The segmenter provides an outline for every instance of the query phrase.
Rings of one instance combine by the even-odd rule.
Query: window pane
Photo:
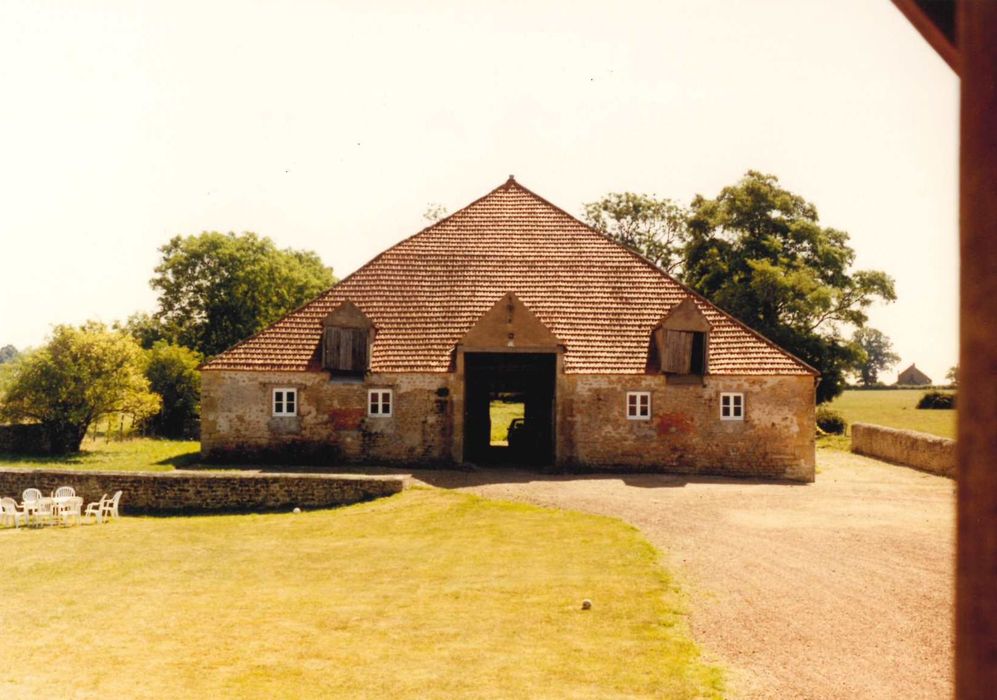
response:
[[[391,413],[391,391],[383,391],[382,394],[382,401],[381,412],[386,415]]]
[[[286,392],[285,404],[286,402],[286,413],[295,413],[296,392],[292,391]]]
[[[370,396],[370,400],[369,411],[370,415],[378,415],[378,407],[377,392],[371,392]]]

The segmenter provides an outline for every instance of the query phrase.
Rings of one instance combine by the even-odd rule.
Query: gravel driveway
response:
[[[842,452],[820,450],[817,483],[805,485],[653,475],[544,476],[520,471],[416,472],[413,477],[433,485],[464,489],[485,495],[620,517],[636,526],[665,553],[666,562],[690,597],[690,627],[709,659],[726,665],[731,698],[946,698],[953,694],[954,481]]]

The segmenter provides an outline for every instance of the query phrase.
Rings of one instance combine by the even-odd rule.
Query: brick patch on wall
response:
[[[11,496],[19,501],[24,488],[35,487],[47,494],[64,485],[72,486],[86,502],[97,501],[103,494],[123,490],[121,509],[124,513],[173,514],[224,512],[255,512],[301,508],[325,508],[361,502],[399,493],[403,487],[402,478],[305,474],[249,474],[178,472],[146,473],[22,469],[0,468],[0,496]]]

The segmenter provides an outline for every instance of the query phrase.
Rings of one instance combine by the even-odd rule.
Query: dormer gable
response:
[[[489,349],[510,348],[556,350],[564,345],[543,322],[512,292],[507,292],[489,310],[485,312],[465,334],[458,343],[467,348]]]
[[[327,315],[323,321],[322,348],[322,367],[334,375],[351,376],[361,376],[368,371],[370,362],[370,350],[376,330],[369,318],[355,305],[347,299]]]
[[[679,376],[701,376],[707,374],[708,341],[712,326],[692,298],[687,297],[672,308],[652,330],[648,366],[650,371]]]

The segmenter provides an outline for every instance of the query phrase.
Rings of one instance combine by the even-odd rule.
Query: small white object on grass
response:
[[[590,610],[592,606],[592,603],[590,599],[583,599],[581,608],[583,609],[581,610]]]
[[[293,509],[293,513],[297,514],[300,513],[301,513],[301,511],[300,507],[296,507]]]

